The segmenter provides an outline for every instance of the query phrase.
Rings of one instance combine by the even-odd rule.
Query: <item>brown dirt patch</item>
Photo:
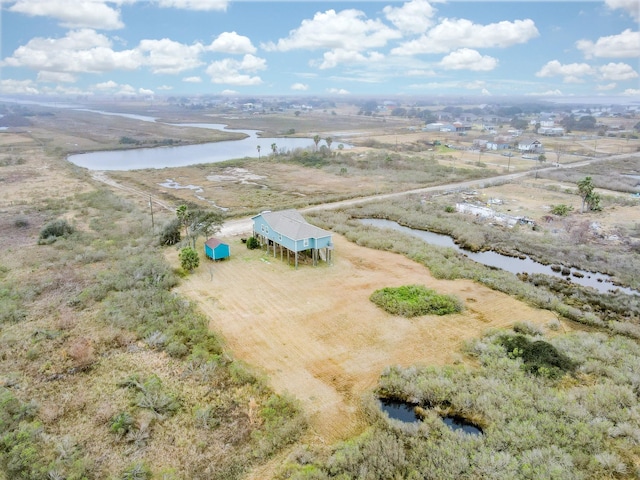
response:
[[[528,321],[543,325],[556,316],[552,312],[535,309],[506,295],[467,280],[447,281],[434,279],[425,267],[399,255],[360,247],[337,235],[334,239],[336,247],[333,264],[316,267],[304,265],[296,269],[277,258],[268,257],[262,251],[248,251],[236,236],[230,239],[232,259],[212,264],[207,260],[179,286],[179,291],[197,302],[210,319],[212,329],[221,333],[234,357],[241,359],[262,370],[277,393],[289,392],[301,401],[308,415],[312,429],[322,442],[330,444],[358,433],[365,425],[359,415],[362,395],[374,388],[385,366],[420,364],[444,365],[460,359],[459,349],[465,340],[479,336],[489,327],[507,327],[517,321]],[[369,295],[376,289],[407,284],[423,284],[439,292],[458,295],[466,305],[465,313],[440,317],[432,316],[408,319],[387,314],[369,302]],[[177,263],[177,253],[173,249],[166,254],[173,263]]]

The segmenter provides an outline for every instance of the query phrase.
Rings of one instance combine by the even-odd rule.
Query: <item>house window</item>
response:
[[[261,225],[261,230],[264,234],[265,230],[265,226],[263,225]]]
[[[269,234],[269,230],[268,226],[265,226],[265,233],[268,234]]]
[[[303,245],[304,247],[308,247],[309,245],[309,239],[307,238],[306,237],[303,241]]]
[[[281,241],[282,241],[282,236],[280,233],[278,236],[278,240]]]

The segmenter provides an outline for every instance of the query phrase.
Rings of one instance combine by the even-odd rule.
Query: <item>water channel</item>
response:
[[[89,153],[70,155],[67,160],[77,165],[92,170],[134,170],[138,169],[176,167],[207,163],[214,163],[241,158],[255,158],[268,155],[272,152],[271,145],[276,144],[278,152],[288,152],[296,149],[315,147],[313,138],[266,137],[259,137],[260,130],[228,129],[226,125],[214,123],[166,123],[173,126],[201,128],[248,135],[244,139],[223,141],[192,145],[129,149],[125,150],[93,152]],[[116,116],[148,122],[156,122],[156,118],[142,115],[110,112],[78,108],[76,110],[111,116]],[[341,143],[343,148],[350,148],[350,145]],[[324,139],[319,145],[325,145]],[[257,146],[261,147],[259,152]]]
[[[535,261],[528,257],[524,258],[512,257],[491,251],[473,252],[463,249],[456,244],[450,236],[411,228],[403,226],[394,221],[379,219],[367,218],[360,220],[363,224],[380,228],[392,229],[418,238],[432,245],[451,248],[473,260],[484,265],[501,269],[513,273],[544,274],[562,278],[583,286],[591,287],[602,293],[609,293],[614,290],[630,295],[640,295],[638,291],[625,287],[620,287],[613,284],[611,277],[605,274],[584,271],[571,267],[569,275],[553,270],[551,265],[545,265]]]

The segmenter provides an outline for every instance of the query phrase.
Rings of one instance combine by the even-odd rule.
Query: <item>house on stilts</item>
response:
[[[310,224],[295,210],[286,210],[277,212],[265,211],[253,217],[253,236],[258,239],[262,246],[266,246],[267,254],[272,252],[275,258],[279,252],[282,261],[286,252],[287,261],[290,262],[290,257],[293,253],[295,267],[297,268],[300,253],[310,251],[314,267],[321,259],[330,264],[333,247],[332,233]]]

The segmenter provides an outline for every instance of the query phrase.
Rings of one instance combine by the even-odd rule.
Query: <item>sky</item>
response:
[[[266,1],[199,0],[0,0],[0,95],[140,96],[207,95],[413,96],[454,95],[458,96],[623,97],[640,101],[640,0],[568,1],[396,1],[382,0],[330,1],[296,0]]]

